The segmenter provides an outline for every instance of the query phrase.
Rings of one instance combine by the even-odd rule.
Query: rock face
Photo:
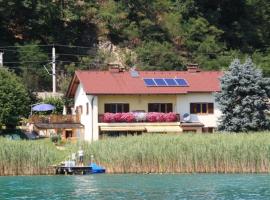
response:
[[[115,65],[121,68],[128,68],[136,64],[137,60],[137,57],[135,52],[128,48],[122,48],[117,46],[113,44],[109,41],[105,41],[103,42],[99,42],[98,47],[98,51],[101,56],[104,60],[101,61],[104,63],[106,63],[111,66],[111,65]]]

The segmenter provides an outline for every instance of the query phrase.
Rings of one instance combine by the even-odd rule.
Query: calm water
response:
[[[101,175],[79,176],[40,176],[18,177],[0,177],[0,200],[9,199],[72,199],[143,199],[152,199],[156,200],[163,199],[205,199],[209,200],[214,199],[253,199],[270,199],[270,175],[224,175],[205,174],[201,175]]]

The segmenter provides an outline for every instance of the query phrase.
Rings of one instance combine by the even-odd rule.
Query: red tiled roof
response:
[[[194,73],[186,71],[139,71],[139,77],[131,77],[130,72],[127,71],[123,72],[97,71],[76,71],[73,80],[70,85],[69,90],[67,94],[69,96],[73,96],[78,84],[81,83],[86,93],[95,95],[100,94],[183,94],[191,92],[213,92],[220,91],[220,83],[218,78],[222,76],[222,72],[216,71],[208,71],[194,72]],[[143,78],[183,78],[188,82],[189,86],[187,87],[147,87],[144,83]]]

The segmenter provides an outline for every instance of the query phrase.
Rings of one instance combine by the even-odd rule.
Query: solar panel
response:
[[[174,80],[177,82],[178,86],[188,86],[188,85],[185,79],[180,79],[178,78]]]
[[[164,79],[160,78],[154,78],[155,83],[156,81],[157,86],[167,86],[166,81],[165,83]]]
[[[153,79],[143,79],[145,83],[146,86],[157,86]]]
[[[174,79],[168,78],[166,78],[164,79],[168,86],[177,86],[177,84]]]
[[[173,87],[184,87],[189,85],[185,79],[177,78],[145,78],[143,79],[146,86],[149,87],[153,86],[156,87],[168,87],[172,86]]]

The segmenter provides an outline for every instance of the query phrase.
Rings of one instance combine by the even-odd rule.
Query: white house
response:
[[[216,71],[201,71],[197,68],[193,66],[186,71],[137,71],[133,70],[127,71],[117,68],[112,68],[107,71],[76,71],[68,89],[67,96],[74,98],[74,112],[80,116],[81,123],[84,127],[84,139],[90,141],[94,141],[109,135],[111,136],[125,134],[140,134],[150,132],[183,132],[187,131],[204,132],[212,132],[217,126],[218,118],[221,114],[214,99],[214,94],[220,91],[220,84],[219,79],[223,72]],[[138,116],[144,117],[138,120]]]

